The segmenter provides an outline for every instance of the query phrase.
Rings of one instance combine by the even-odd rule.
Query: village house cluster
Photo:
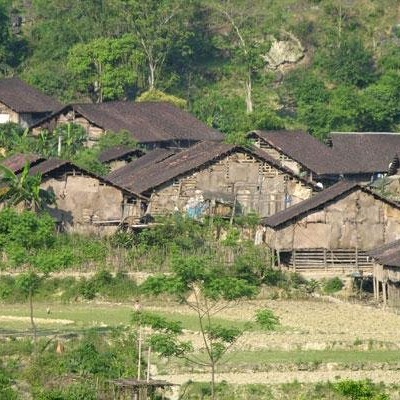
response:
[[[272,249],[278,264],[302,272],[315,270],[373,274],[375,296],[392,305],[400,306],[400,206],[397,200],[400,179],[397,174],[400,163],[396,152],[400,145],[400,133],[330,133],[328,142],[324,143],[302,131],[254,131],[247,133],[252,146],[240,146],[225,143],[223,134],[203,123],[189,113],[169,103],[121,101],[97,104],[62,104],[17,78],[0,79],[0,123],[14,122],[29,130],[30,134],[36,136],[44,129],[51,131],[63,124],[73,123],[82,126],[87,133],[87,146],[93,146],[105,132],[129,132],[138,144],[135,148],[120,146],[106,150],[99,156],[99,161],[109,166],[111,172],[106,176],[99,176],[76,165],[71,161],[54,158],[49,159],[33,154],[14,154],[0,161],[18,175],[29,164],[31,174],[42,174],[42,187],[55,195],[57,202],[48,209],[64,231],[103,234],[113,233],[120,227],[138,228],[145,226],[156,216],[180,212],[194,218],[213,216],[228,218],[253,212],[262,217],[257,234],[258,241]]]

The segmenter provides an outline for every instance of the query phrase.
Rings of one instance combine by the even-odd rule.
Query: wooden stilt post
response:
[[[387,303],[387,284],[385,280],[383,283],[382,281],[382,289],[383,301],[385,307]]]
[[[375,269],[374,267],[373,280],[373,289],[374,299],[377,299],[376,292],[376,280],[375,273]]]
[[[293,250],[292,255],[293,260],[293,264],[294,272],[296,272],[296,250]]]

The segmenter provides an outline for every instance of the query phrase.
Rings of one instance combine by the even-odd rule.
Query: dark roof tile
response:
[[[367,254],[380,264],[387,266],[400,267],[400,240],[398,240],[382,246],[381,246],[370,251]]]
[[[32,166],[44,160],[45,158],[39,155],[35,154],[26,154],[18,153],[11,156],[0,161],[0,163],[10,169],[17,174],[22,171],[27,163]]]
[[[300,164],[307,169],[318,175],[335,174],[341,174],[343,166],[341,160],[337,158],[335,154],[330,147],[308,133],[301,131],[292,131],[281,130],[277,131],[254,131],[249,133],[249,135],[258,137]]]
[[[0,80],[0,101],[16,112],[19,113],[40,113],[53,112],[63,107],[59,101],[47,95],[16,77],[11,78],[5,78]]]
[[[332,148],[335,153],[343,159],[347,166],[345,173],[377,173],[388,172],[390,164],[396,155],[400,153],[400,133],[331,133],[330,137],[332,144]]]
[[[126,131],[130,132],[139,143],[150,143],[163,141],[167,142],[176,140],[199,141],[204,140],[217,141],[221,141],[225,138],[221,132],[209,127],[188,112],[181,109],[167,102],[143,102],[118,101],[96,104],[75,104],[67,106],[51,116],[46,118],[34,125],[34,127],[40,126],[57,115],[71,109],[80,114],[93,124],[105,130],[115,132]]]
[[[315,188],[314,184],[306,181],[299,177],[290,170],[284,167],[276,160],[269,156],[264,152],[257,149],[248,149],[238,146],[223,143],[201,142],[193,146],[161,160],[142,164],[140,168],[136,164],[126,166],[116,171],[108,176],[109,179],[114,180],[138,193],[144,193],[165,183],[213,162],[236,151],[246,152],[286,173]],[[140,163],[143,157],[133,162]]]
[[[142,156],[144,153],[143,151],[139,149],[134,149],[126,146],[120,145],[122,146],[116,146],[105,150],[100,154],[98,158],[100,162],[105,163],[106,163],[117,160],[123,158],[135,155],[138,157]]]
[[[289,223],[293,220],[299,218],[324,207],[328,203],[332,202],[358,189],[362,190],[369,193],[387,203],[392,205],[397,208],[400,208],[398,204],[392,201],[385,199],[369,189],[356,182],[343,180],[328,188],[316,194],[312,197],[296,204],[269,217],[264,218],[261,220],[261,224],[274,228],[278,228]]]

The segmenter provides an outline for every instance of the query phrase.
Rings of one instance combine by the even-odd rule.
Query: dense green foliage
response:
[[[161,1],[119,0],[84,2],[77,0],[31,1],[12,0],[0,2],[0,75],[18,74],[35,86],[65,101],[101,101],[139,98],[144,92],[142,99],[164,98],[158,91],[167,92],[178,105],[185,105],[202,120],[228,134],[231,140],[241,140],[241,135],[250,129],[303,128],[320,137],[333,130],[394,131],[399,127],[399,33],[396,0],[357,0],[342,2],[327,0],[267,0],[206,0],[165,0]],[[271,48],[275,49],[279,41],[285,42],[291,50],[277,65],[268,55]]]

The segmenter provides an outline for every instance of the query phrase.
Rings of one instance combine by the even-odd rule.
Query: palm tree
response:
[[[41,188],[40,186],[42,178],[41,174],[31,175],[29,165],[27,162],[21,174],[17,175],[10,169],[4,165],[0,165],[0,201],[12,206],[23,204],[24,208],[31,210],[40,210],[47,204],[54,204],[55,200],[55,195]]]

